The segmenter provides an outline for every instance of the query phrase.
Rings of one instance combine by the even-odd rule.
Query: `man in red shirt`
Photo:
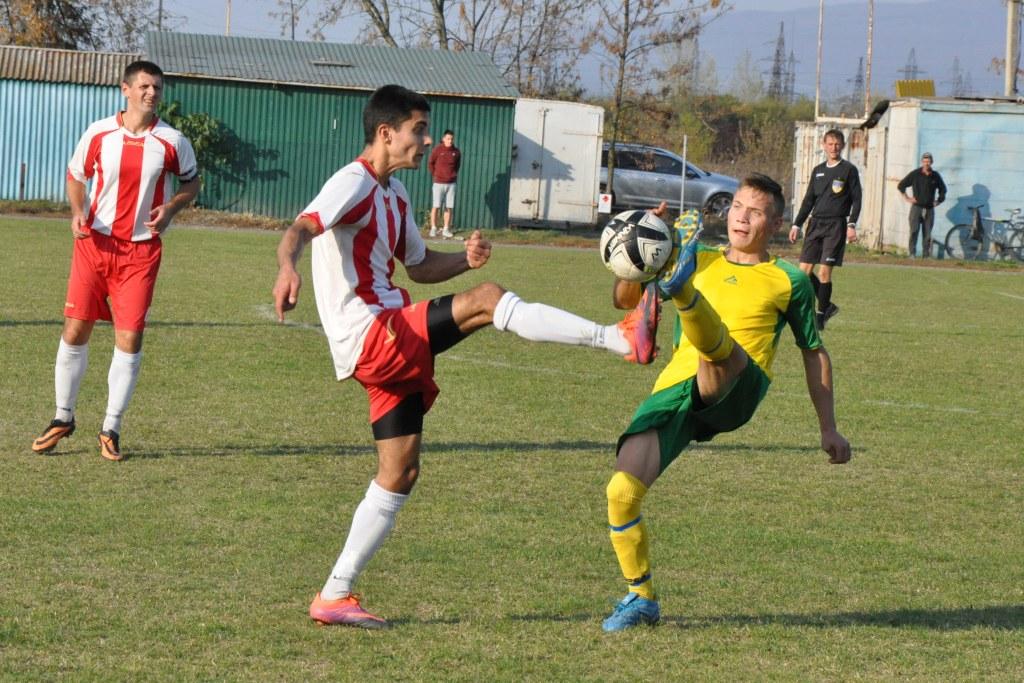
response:
[[[443,131],[442,144],[433,149],[428,160],[428,169],[433,177],[432,196],[432,207],[430,217],[431,226],[429,235],[434,238],[437,234],[437,214],[439,210],[443,210],[443,230],[441,234],[444,239],[455,237],[450,228],[455,199],[455,187],[461,163],[461,152],[454,144],[454,133],[451,129]]]
[[[91,124],[77,145],[67,169],[67,193],[72,212],[71,231],[75,240],[64,314],[65,318],[55,364],[56,413],[52,421],[32,445],[33,452],[46,453],[75,431],[74,413],[78,391],[88,364],[88,344],[96,319],[113,321],[115,346],[108,377],[109,395],[105,418],[98,437],[101,457],[117,462],[123,459],[119,444],[122,417],[135,388],[142,356],[143,332],[161,259],[161,235],[176,213],[193,201],[200,187],[196,158],[188,139],[156,116],[163,89],[163,73],[155,63],[137,60],[126,67],[120,88],[127,101],[126,110]],[[180,181],[178,191],[172,195],[172,174]],[[87,185],[91,180],[92,188],[87,202]]]

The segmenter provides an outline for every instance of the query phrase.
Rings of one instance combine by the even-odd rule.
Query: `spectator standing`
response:
[[[931,256],[932,241],[931,236],[934,220],[934,209],[945,200],[947,188],[940,174],[932,168],[933,158],[930,152],[926,152],[922,155],[920,167],[912,171],[899,182],[898,189],[904,201],[911,205],[909,216],[909,238],[908,253],[911,258],[915,257],[917,238],[920,231],[922,246],[922,257],[927,258]],[[905,194],[908,187],[912,189],[912,197]]]
[[[452,213],[455,202],[455,188],[461,163],[461,152],[454,144],[454,132],[449,129],[442,134],[442,144],[434,148],[428,160],[428,169],[433,177],[432,196],[432,207],[430,217],[431,226],[429,234],[432,238],[437,236],[437,213],[443,210],[443,228],[441,234],[443,238],[452,238],[455,234],[451,231]]]

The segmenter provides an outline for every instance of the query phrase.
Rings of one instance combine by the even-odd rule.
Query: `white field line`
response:
[[[997,290],[996,294],[1003,296],[1020,300],[1024,300],[1024,296],[1017,295],[1009,293],[1003,292],[998,292]]]
[[[272,321],[277,322],[277,314],[273,305],[269,304],[257,304],[254,308],[259,315],[264,318]],[[304,323],[290,320],[286,318],[284,325],[301,329],[306,329],[315,331],[321,334],[324,334],[321,326],[316,324]]]
[[[556,368],[531,366],[490,358],[481,358],[447,352],[437,357],[439,361],[449,361],[510,370],[518,372],[549,375],[576,375],[577,373]],[[957,406],[938,406],[921,403],[903,403],[895,401],[867,399],[858,403],[902,410],[918,410],[962,414],[978,414],[980,410]],[[271,320],[276,320],[276,312],[270,304],[260,304],[255,307],[261,316]],[[308,329],[323,334],[322,328],[318,325],[290,321],[286,320],[285,325],[301,329]],[[792,397],[796,395],[786,392],[771,392],[777,395]]]

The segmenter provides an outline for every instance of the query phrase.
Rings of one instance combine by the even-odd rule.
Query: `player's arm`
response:
[[[71,209],[72,216],[71,221],[71,230],[75,239],[82,239],[88,237],[89,233],[88,229],[85,225],[86,221],[86,184],[75,179],[69,173],[66,183],[66,192]]]
[[[279,322],[284,323],[284,313],[295,308],[301,286],[301,277],[296,269],[296,265],[306,244],[321,232],[320,226],[313,220],[301,215],[284,233],[277,249],[277,256],[279,271],[272,293]]]
[[[834,407],[834,396],[831,360],[824,346],[813,349],[802,349],[803,359],[808,392],[818,418],[821,435],[821,448],[830,455],[829,463],[840,464],[848,462],[851,457],[851,448],[849,442],[837,431]]]
[[[143,223],[154,236],[162,233],[169,225],[175,215],[193,202],[200,190],[201,184],[199,175],[186,182],[181,184],[176,194],[167,202],[159,206],[154,207],[150,212],[150,220]]]
[[[417,264],[406,266],[407,275],[415,282],[425,284],[438,283],[448,280],[469,270],[483,267],[489,259],[491,251],[491,243],[481,235],[480,230],[474,230],[465,243],[465,253],[455,252],[440,252],[427,249],[425,258]]]
[[[862,199],[862,189],[859,178],[859,173],[854,166],[851,170],[849,181],[852,202],[847,225],[847,242],[853,242],[857,240],[856,225],[860,214]]]
[[[814,190],[814,170],[810,179],[803,199],[800,208],[789,233],[789,239],[791,243],[795,243],[799,236],[804,222],[810,214],[814,204],[815,199]]]

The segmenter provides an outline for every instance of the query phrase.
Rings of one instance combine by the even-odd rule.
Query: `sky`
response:
[[[872,89],[881,92],[892,89],[898,70],[906,65],[910,48],[914,48],[925,78],[933,78],[941,93],[944,82],[949,81],[954,57],[969,74],[978,94],[989,94],[1000,87],[1001,78],[990,69],[991,58],[1002,56],[1005,11],[1004,0],[875,0],[876,21]],[[734,8],[702,33],[701,52],[715,60],[721,90],[726,90],[742,48],[748,50],[767,76],[780,24],[784,22],[787,52],[794,49],[797,62],[797,93],[813,96],[815,67],[818,0],[728,0]],[[163,0],[165,10],[175,16],[174,27],[183,32],[225,34],[228,6],[231,5],[230,35],[286,39],[279,20],[269,14],[283,11],[275,0]],[[825,0],[826,44],[823,68],[823,95],[842,95],[853,83],[859,57],[865,55],[867,0]],[[364,20],[356,13],[325,30],[325,39],[334,42],[357,42]],[[581,82],[588,95],[599,94],[604,87],[596,57],[585,56],[580,64]],[[297,40],[308,40],[312,19],[304,16],[296,30]],[[921,24],[914,6],[928,3],[928,22]],[[310,0],[311,7],[320,3]]]

